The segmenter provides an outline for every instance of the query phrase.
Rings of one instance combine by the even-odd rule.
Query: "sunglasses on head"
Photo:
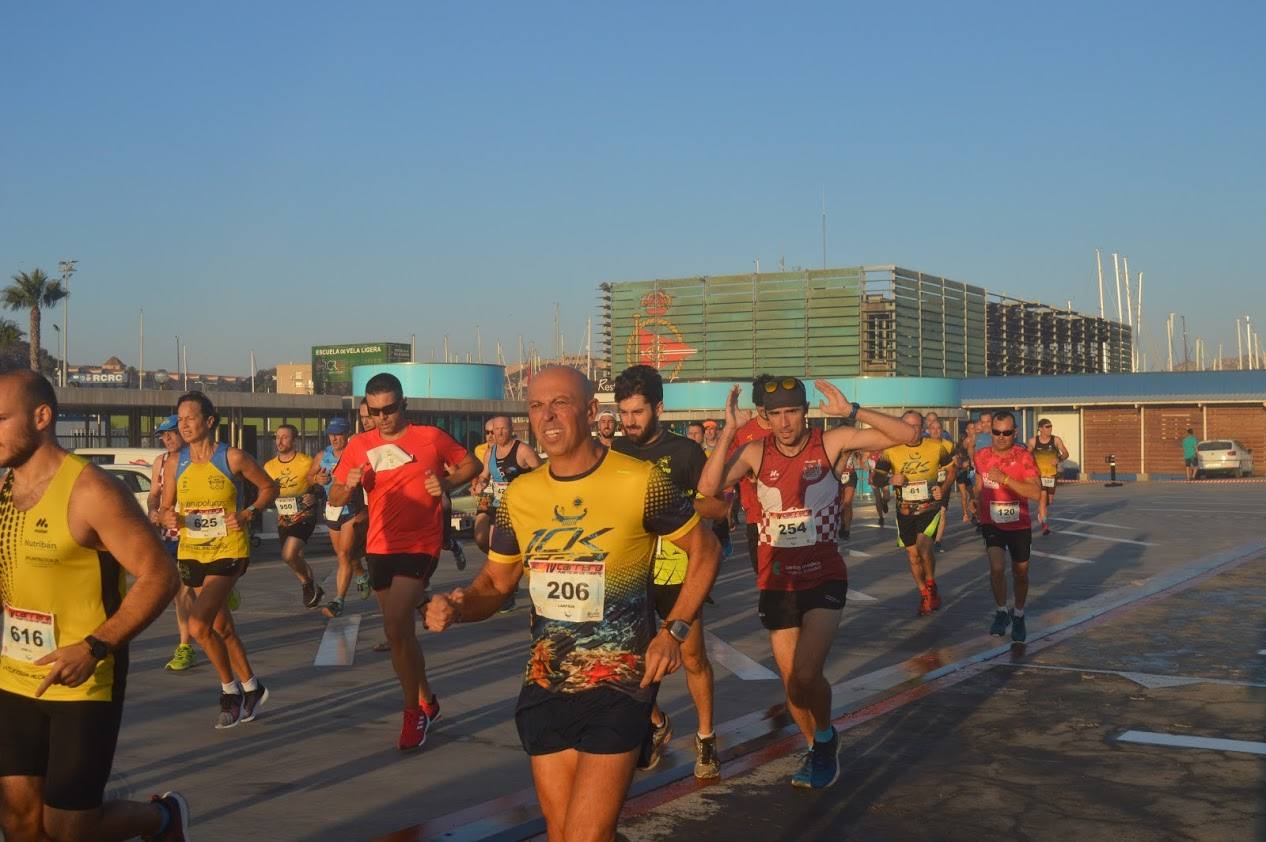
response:
[[[400,411],[402,401],[398,401],[382,407],[366,407],[370,416],[393,415]]]
[[[1016,431],[1014,428],[1003,430],[997,428],[993,428],[991,433],[995,436],[1006,437],[1013,436]]]
[[[799,381],[795,378],[786,378],[780,381],[769,381],[764,384],[764,390],[768,393],[774,393],[780,388],[790,391],[796,390],[799,385]]]

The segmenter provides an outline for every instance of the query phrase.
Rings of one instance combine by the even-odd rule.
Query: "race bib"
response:
[[[775,548],[813,546],[817,542],[816,531],[813,526],[811,509],[795,509],[791,510],[769,512],[770,542]]]
[[[1056,488],[1056,477],[1044,477],[1046,476],[1040,478],[1041,486],[1045,488]]]
[[[851,480],[852,471],[846,470],[840,473],[839,480],[841,484],[848,484]]]
[[[324,516],[326,520],[333,522],[337,522],[341,516],[343,507],[330,505],[327,504],[324,508]]]
[[[226,511],[222,508],[194,509],[185,512],[185,523],[186,537],[196,540],[207,540],[226,537],[227,533],[227,526],[225,520]]]
[[[494,506],[499,506],[506,490],[510,482],[500,481],[494,481],[490,483],[492,498],[492,502]]]
[[[937,483],[940,484],[945,482],[948,476],[948,473],[946,469],[943,468],[938,471],[937,476]]]
[[[990,513],[992,522],[996,524],[1014,523],[1020,519],[1020,513],[1021,505],[1019,501],[1003,502],[994,501],[990,503]]]
[[[367,458],[372,469],[376,472],[390,471],[401,467],[414,461],[413,456],[394,444],[387,443],[371,449],[367,452]]]
[[[297,516],[299,512],[299,499],[296,497],[278,497],[275,502],[277,513],[282,516]]]
[[[604,619],[605,565],[600,562],[552,561],[529,560],[529,587],[536,614],[541,617],[568,622],[596,622]]]
[[[55,651],[54,615],[5,605],[3,616],[4,621],[3,642],[0,653],[4,657],[28,663],[33,663]]]
[[[927,481],[920,481],[906,484],[903,488],[901,498],[905,502],[923,502],[929,500],[929,489]]]

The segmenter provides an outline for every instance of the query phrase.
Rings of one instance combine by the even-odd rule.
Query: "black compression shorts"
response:
[[[810,589],[795,591],[785,591],[763,590],[759,591],[758,608],[761,623],[766,629],[771,630],[801,627],[805,612],[815,609],[841,610],[846,604],[847,580],[831,580]]]
[[[203,587],[206,576],[228,576],[233,577],[245,574],[249,565],[249,558],[227,558],[204,563],[193,560],[183,559],[177,561],[178,570],[182,584],[194,588]]]
[[[651,728],[650,716],[653,702],[639,701],[619,691],[605,687],[574,693],[556,693],[537,701],[538,690],[526,686],[520,698],[515,720],[523,749],[531,756],[545,755],[571,749],[590,754],[620,754],[639,748]]]

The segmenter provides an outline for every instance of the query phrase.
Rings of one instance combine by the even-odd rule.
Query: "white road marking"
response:
[[[1150,689],[1156,689],[1185,686],[1196,684],[1211,684],[1240,687],[1266,688],[1266,683],[1249,682],[1198,676],[1169,675],[1120,670],[1100,669],[1056,665],[1015,663],[1010,665],[1018,668],[1083,673],[1087,673],[1120,676]]]
[[[1107,528],[1126,529],[1133,529],[1136,527],[1123,526],[1073,518],[1055,517],[1053,516],[1048,519],[1054,521],[1058,521],[1072,523],[1078,523]]]
[[[1051,553],[1030,550],[1030,555],[1035,556],[1055,559],[1077,564],[1093,564],[1093,561],[1074,557]]]
[[[351,666],[354,662],[355,652],[362,615],[358,613],[330,619],[313,662],[314,666]]]
[[[1262,649],[1257,652],[1258,655],[1266,655],[1266,649]]]
[[[847,597],[848,601],[873,602],[879,601],[876,598],[858,590],[850,588],[847,593]]]
[[[862,558],[867,558],[872,557],[873,554],[853,549],[846,549],[845,551],[847,556],[854,556]]]
[[[704,630],[705,646],[709,659],[724,666],[742,680],[780,680],[778,675],[733,647],[711,632]]]
[[[880,524],[876,523],[867,523],[859,525],[871,528],[896,529],[897,527],[893,524],[888,524],[886,523],[881,526]]]
[[[1145,546],[1154,546],[1152,542],[1137,540],[1104,536],[1081,532],[1068,530],[1060,530],[1053,534],[1062,535],[1070,535],[1117,543],[1124,543]]]
[[[1266,755],[1266,743],[1249,741],[1179,735],[1130,730],[1117,737],[1117,741],[1171,747],[1192,748]]]
[[[1227,514],[1260,515],[1261,510],[1208,509],[1194,509],[1177,504],[1171,507],[1155,507],[1133,506],[1129,507],[1129,511],[1158,511],[1173,514],[1203,515],[1208,514]]]

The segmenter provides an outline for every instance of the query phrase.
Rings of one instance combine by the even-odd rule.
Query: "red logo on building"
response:
[[[655,290],[643,296],[640,303],[646,311],[648,315],[657,316],[664,316],[668,311],[672,302],[672,297],[666,292],[659,290]]]

